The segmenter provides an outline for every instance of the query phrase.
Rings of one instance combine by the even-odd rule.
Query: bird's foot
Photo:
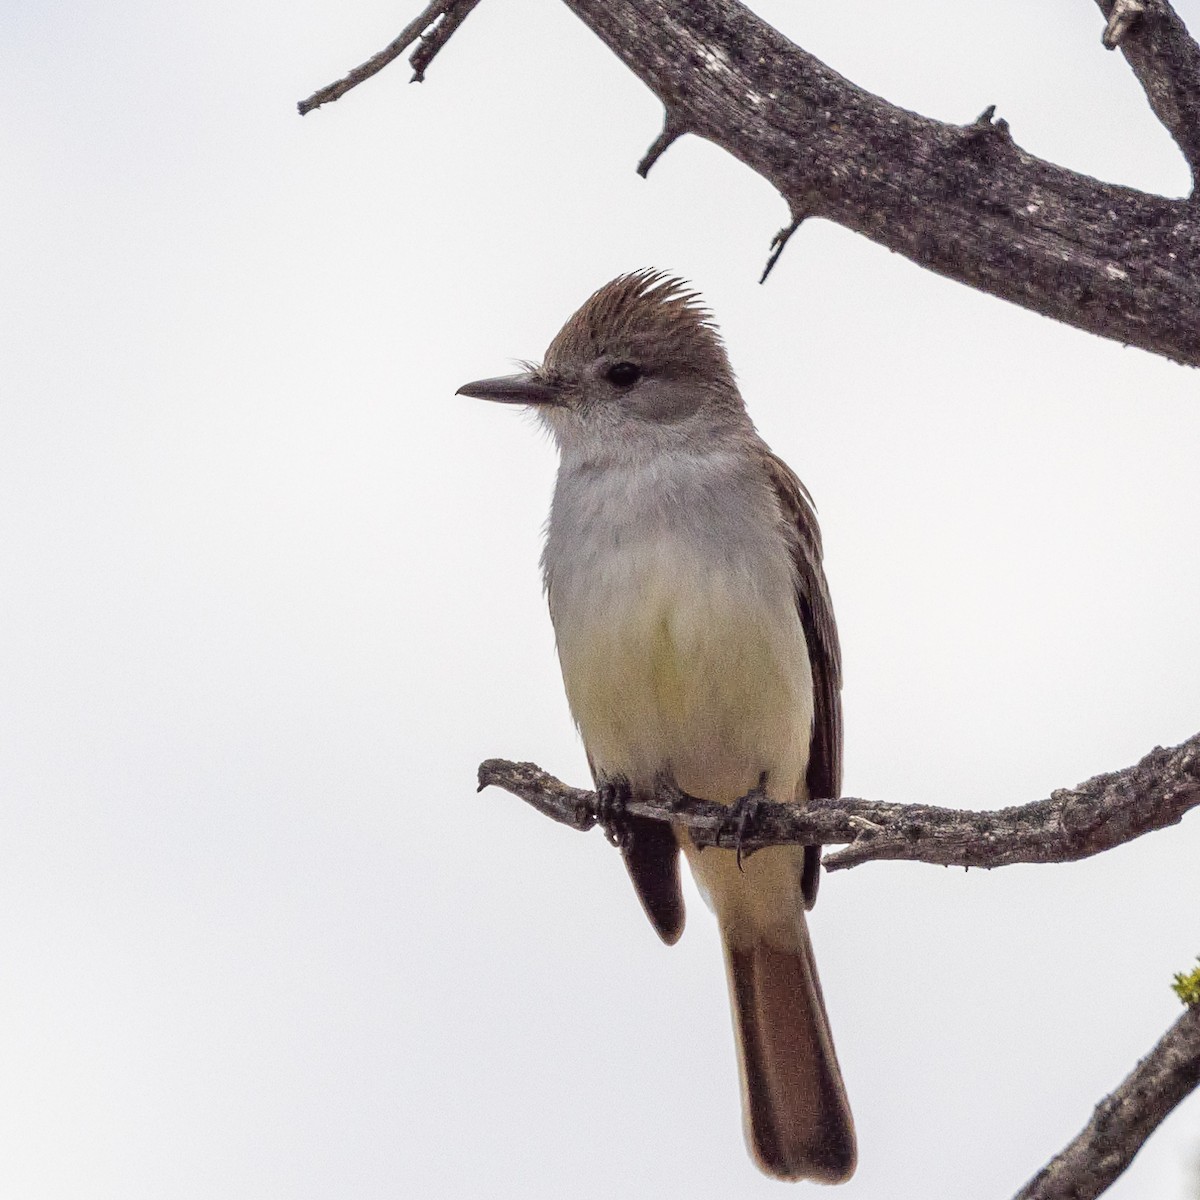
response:
[[[631,833],[626,807],[632,794],[628,780],[620,776],[599,780],[596,791],[596,805],[597,819],[608,841],[615,847],[623,849],[629,844]]]
[[[736,862],[739,870],[743,869],[742,864],[744,858],[754,851],[745,851],[744,846],[747,835],[752,832],[762,803],[766,798],[767,771],[760,774],[758,784],[732,804],[718,834],[717,841],[718,846],[723,836],[729,836],[736,853]]]
[[[662,772],[655,778],[654,797],[657,801],[663,804],[673,813],[686,813],[690,807],[706,803],[701,798],[690,795],[679,787],[669,772]]]

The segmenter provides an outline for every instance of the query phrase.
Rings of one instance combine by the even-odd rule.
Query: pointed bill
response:
[[[530,405],[551,405],[561,403],[558,387],[537,378],[531,371],[470,382],[458,388],[456,394],[504,403]]]

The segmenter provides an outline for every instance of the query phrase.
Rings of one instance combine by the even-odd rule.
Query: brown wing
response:
[[[841,795],[843,738],[841,700],[841,659],[837,631],[822,562],[822,542],[814,508],[806,488],[785,463],[768,451],[764,463],[783,515],[796,574],[797,607],[806,641],[812,670],[814,694],[814,720],[806,782],[810,798],[837,798]],[[809,908],[814,904],[819,877],[820,847],[806,849],[803,890]]]
[[[685,924],[685,909],[680,879],[680,849],[673,830],[662,822],[628,815],[624,821],[626,837],[621,848],[622,857],[644,912],[664,943],[671,946],[679,940]],[[589,754],[589,768],[598,787],[601,781]]]
[[[622,856],[644,911],[663,942],[671,946],[678,941],[684,929],[685,913],[679,870],[680,849],[673,830],[662,822],[631,816],[627,821],[627,842],[622,848]]]

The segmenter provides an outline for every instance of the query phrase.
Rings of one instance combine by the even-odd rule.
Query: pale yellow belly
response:
[[[768,794],[779,800],[793,799],[806,769],[812,722],[812,686],[808,655],[791,591],[771,598],[716,575],[686,581],[662,571],[662,587],[617,588],[611,597],[596,596],[586,613],[555,614],[559,652],[569,704],[596,770],[625,776],[636,786],[651,786],[664,771],[688,794],[728,804],[756,785],[762,772],[768,772]]]

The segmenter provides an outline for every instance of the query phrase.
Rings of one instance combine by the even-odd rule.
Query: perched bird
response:
[[[463,386],[459,394],[532,407],[551,432],[561,454],[542,563],[565,689],[598,786],[608,793],[650,793],[665,779],[691,796],[728,805],[750,805],[757,796],[788,802],[840,795],[842,746],[839,645],[821,558],[820,534],[806,488],[754,431],[712,316],[685,283],[653,270],[618,277],[591,296],[554,338],[540,367]],[[819,878],[819,847],[771,847],[740,858],[732,849],[697,849],[683,832],[649,820],[626,817],[622,853],[641,903],[663,941],[674,944],[685,923],[679,872],[680,848],[719,922],[734,1017],[748,1145],[761,1169],[778,1178],[844,1182],[856,1168],[855,1136],[806,926]]]

